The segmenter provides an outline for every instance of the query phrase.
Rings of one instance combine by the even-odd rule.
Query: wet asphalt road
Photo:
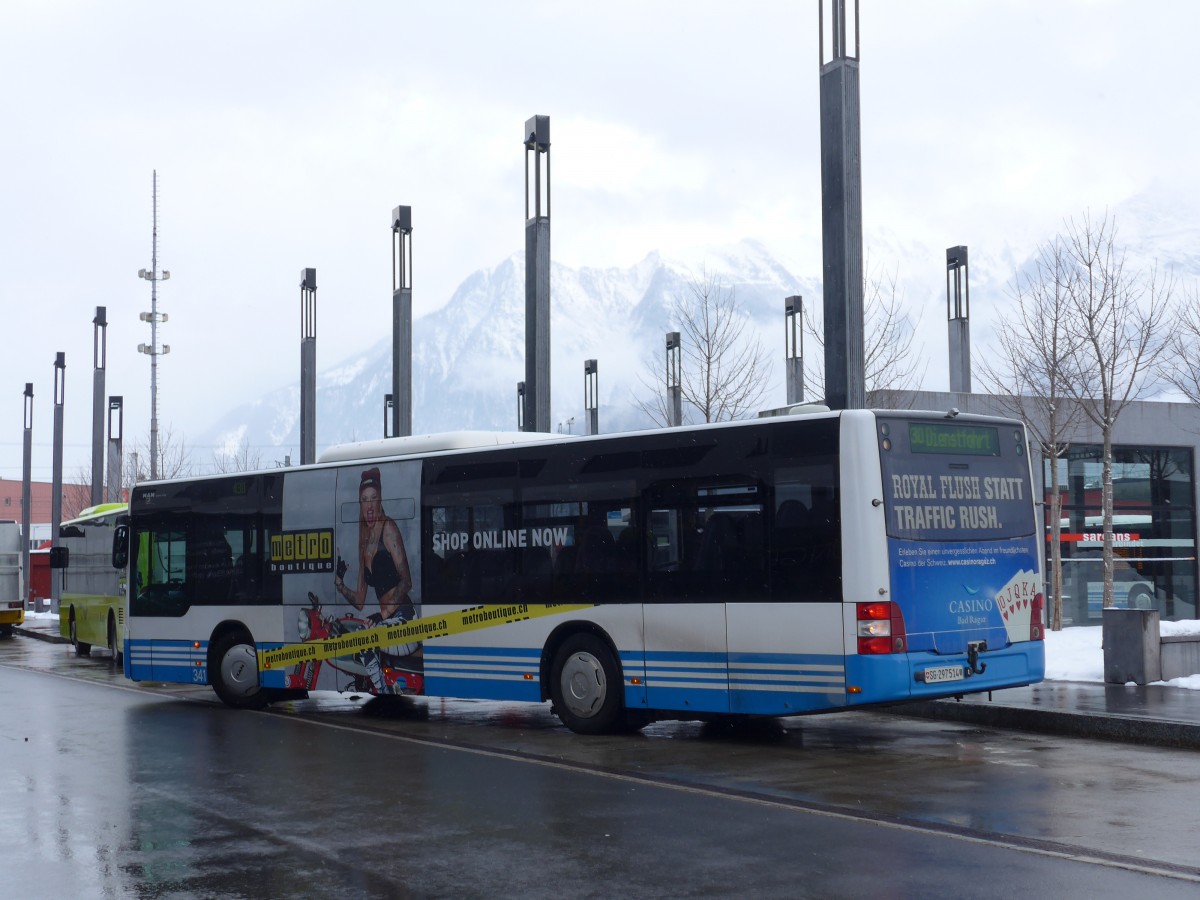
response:
[[[99,650],[92,659],[75,659],[67,648],[20,638],[0,643],[0,842],[6,850],[5,895],[15,897],[636,897],[731,896],[819,897],[1200,896],[1195,810],[1200,799],[1200,761],[1195,753],[1026,735],[865,713],[788,720],[738,732],[690,723],[659,723],[634,736],[583,738],[564,730],[543,706],[428,700],[381,707],[333,694],[256,713],[225,710],[206,688],[137,686],[124,681]]]

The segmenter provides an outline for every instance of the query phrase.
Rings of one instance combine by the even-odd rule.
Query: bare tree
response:
[[[261,452],[252,449],[244,437],[235,449],[229,450],[222,449],[214,452],[212,468],[214,473],[234,473],[251,471],[263,468]]]
[[[888,271],[872,266],[868,257],[864,265],[864,374],[866,390],[876,405],[904,406],[904,395],[918,389],[925,371],[912,349],[919,318],[915,321],[903,308],[896,270]],[[822,316],[819,309],[808,307],[804,314],[804,328],[821,352],[805,359],[805,381],[812,386],[816,395],[824,395],[824,333]]]
[[[1112,433],[1124,406],[1146,394],[1156,384],[1155,372],[1159,358],[1169,344],[1171,327],[1169,305],[1174,285],[1169,277],[1162,281],[1155,267],[1147,273],[1126,270],[1125,251],[1117,246],[1115,222],[1106,215],[1096,222],[1087,214],[1080,222],[1068,221],[1064,244],[1064,270],[1063,287],[1070,305],[1077,349],[1068,389],[1102,434],[1103,608],[1113,606],[1113,536]]]
[[[195,474],[190,451],[182,437],[176,437],[170,425],[159,429],[159,477],[163,479],[182,477]],[[63,520],[74,518],[91,505],[91,464],[78,468],[75,483],[63,484]],[[129,486],[149,479],[149,435],[135,441],[132,448],[123,451],[123,484]],[[213,472],[240,472],[261,468],[261,454],[251,450],[244,439],[235,451],[228,453],[213,453]]]
[[[161,480],[186,476],[193,472],[191,453],[182,436],[176,438],[171,425],[159,428],[158,476]],[[148,437],[136,439],[131,450],[125,451],[123,484],[130,486],[150,479],[149,462],[150,464],[149,441]]]
[[[765,393],[770,373],[770,362],[761,342],[745,334],[749,319],[732,288],[726,287],[718,276],[703,269],[700,275],[689,280],[687,294],[676,302],[675,312],[679,322],[682,354],[680,385],[685,408],[684,419],[707,422],[726,421],[743,418],[757,410]],[[665,425],[670,421],[667,392],[658,365],[653,365],[641,380],[652,392],[650,400],[637,400],[639,407],[657,423]]]
[[[1170,343],[1170,349],[1159,368],[1161,377],[1180,391],[1194,404],[1200,404],[1200,292],[1193,286],[1185,295],[1177,314],[1176,323]]]
[[[76,480],[72,483],[63,482],[62,487],[61,520],[65,521],[76,518],[86,509],[91,506],[91,468],[89,463],[87,466],[80,466],[76,474]]]
[[[1049,514],[1051,561],[1051,630],[1058,631],[1062,628],[1062,578],[1061,531],[1062,497],[1059,487],[1059,462],[1083,421],[1082,407],[1070,398],[1070,385],[1077,380],[1071,367],[1080,359],[1081,332],[1073,318],[1075,307],[1069,300],[1068,285],[1075,274],[1058,239],[1041,247],[1036,254],[1034,270],[1023,278],[1018,272],[1013,293],[1017,308],[1012,315],[1002,315],[996,330],[998,353],[980,363],[984,381],[995,391],[997,404],[1024,421],[1049,466]]]

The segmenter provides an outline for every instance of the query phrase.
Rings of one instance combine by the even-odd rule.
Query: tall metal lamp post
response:
[[[397,206],[392,210],[393,302],[392,436],[410,436],[412,432],[412,217],[410,206]]]
[[[584,404],[588,417],[588,434],[593,435],[599,434],[598,417],[598,363],[596,359],[590,359],[584,361]]]
[[[949,338],[949,384],[951,392],[971,393],[971,367],[969,321],[969,272],[967,246],[958,246],[946,249],[947,271],[947,307]]]
[[[833,409],[860,409],[866,406],[862,273],[862,197],[859,84],[859,21],[857,0],[821,0],[819,8],[820,106],[824,296],[825,403]],[[828,22],[825,14],[827,3],[830,11]]]
[[[666,378],[668,401],[668,427],[676,427],[682,425],[681,373],[682,357],[680,332],[668,332],[665,337],[666,365]]]
[[[788,405],[804,402],[803,335],[803,299],[799,294],[785,298],[785,345],[786,391]]]
[[[115,395],[108,398],[108,451],[107,502],[121,502],[123,485],[122,471],[123,465],[123,396]]]
[[[524,131],[525,159],[526,267],[526,404],[523,431],[550,432],[550,370],[550,218],[551,212],[549,115],[535,115],[526,121]],[[534,176],[531,187],[530,174],[532,165]]]
[[[52,462],[52,480],[51,543],[50,562],[52,568],[60,568],[62,564],[60,557],[60,527],[62,516],[63,421],[65,398],[65,353],[57,352],[54,366],[54,404]],[[60,585],[61,577],[51,577],[51,611],[59,614]]]
[[[22,586],[22,600],[25,609],[30,609],[30,540],[32,496],[31,491],[33,390],[33,383],[26,383],[24,391],[24,419],[22,481],[22,553],[21,560],[23,581]]]
[[[97,306],[93,321],[94,332],[93,422],[91,480],[91,505],[95,506],[103,502],[104,494],[104,413],[106,350],[106,306]]]
[[[301,360],[301,443],[300,452],[302,466],[316,462],[315,446],[316,396],[316,306],[315,297],[317,288],[315,268],[306,268],[301,270],[301,303],[302,325]]]

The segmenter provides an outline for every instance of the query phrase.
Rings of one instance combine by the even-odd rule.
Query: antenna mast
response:
[[[140,269],[138,276],[151,282],[151,311],[140,313],[140,319],[151,324],[151,343],[138,345],[138,351],[151,357],[151,417],[150,440],[150,478],[155,481],[159,476],[158,405],[157,400],[157,357],[170,352],[169,345],[158,343],[158,324],[168,321],[167,313],[159,314],[157,308],[157,282],[170,279],[170,272],[165,270],[159,273],[157,261],[157,220],[158,214],[157,191],[157,173],[154,169],[152,187],[152,261],[150,269]]]

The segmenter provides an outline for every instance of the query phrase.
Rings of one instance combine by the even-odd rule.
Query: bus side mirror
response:
[[[128,563],[128,551],[129,529],[128,525],[123,524],[117,526],[114,532],[112,551],[112,567],[118,569],[124,569]]]
[[[69,560],[69,548],[64,546],[50,548],[49,555],[49,567],[52,569],[64,569],[68,568]]]

